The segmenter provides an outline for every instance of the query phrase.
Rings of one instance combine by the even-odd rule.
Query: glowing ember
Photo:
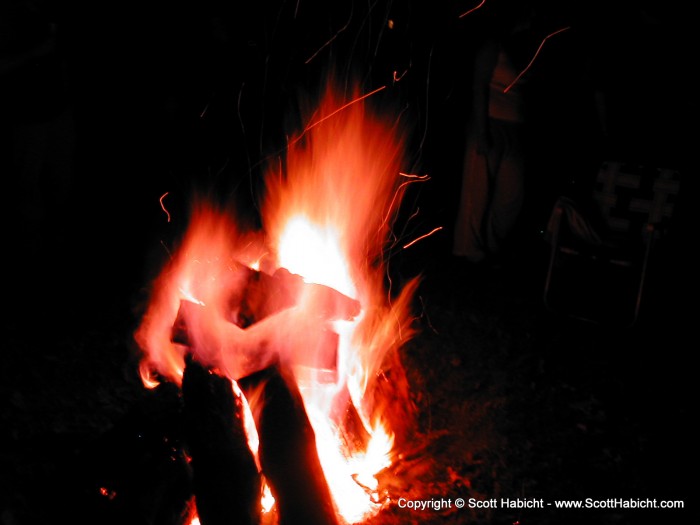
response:
[[[403,160],[402,137],[397,134],[396,122],[368,114],[366,96],[341,102],[330,89],[304,133],[289,142],[284,173],[272,170],[266,177],[266,197],[262,207],[263,232],[242,232],[230,210],[221,210],[203,200],[196,203],[185,237],[154,284],[152,296],[135,338],[143,351],[142,376],[147,387],[155,386],[159,378],[181,384],[187,347],[197,360],[237,381],[277,360],[293,371],[315,434],[317,450],[341,522],[357,523],[375,514],[383,504],[375,474],[391,465],[395,436],[411,424],[412,405],[404,393],[406,380],[395,350],[412,335],[410,305],[416,282],[410,282],[392,302],[385,288],[384,250],[406,183],[400,172]],[[189,347],[173,338],[173,328],[185,320]],[[251,450],[257,451],[254,423],[248,434]],[[275,500],[267,488],[263,504],[269,509]],[[348,406],[356,417],[354,428],[347,425]],[[390,377],[390,388],[380,382]],[[383,410],[392,402],[391,412]]]

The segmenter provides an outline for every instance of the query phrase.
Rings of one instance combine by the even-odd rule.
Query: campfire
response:
[[[392,502],[391,489],[379,482],[380,474],[396,462],[409,437],[415,414],[398,349],[413,335],[411,305],[418,281],[414,279],[397,290],[387,273],[387,249],[398,242],[392,231],[406,187],[421,178],[403,173],[404,141],[395,118],[370,109],[370,100],[357,94],[344,100],[330,87],[302,130],[289,139],[285,153],[274,161],[264,176],[266,193],[260,207],[262,228],[245,229],[235,210],[195,196],[187,227],[152,286],[148,304],[135,337],[142,352],[141,377],[149,389],[168,381],[182,388],[189,458],[193,474],[192,507],[182,523],[362,523]]]

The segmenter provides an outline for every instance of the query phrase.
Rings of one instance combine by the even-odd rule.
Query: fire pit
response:
[[[186,416],[187,453],[191,460],[194,479],[192,515],[184,521],[199,519],[205,525],[235,519],[247,523],[359,523],[373,516],[391,501],[390,491],[379,483],[377,475],[392,464],[406,443],[416,416],[397,349],[413,336],[411,304],[418,279],[411,280],[400,290],[392,289],[386,271],[385,250],[391,242],[391,229],[407,185],[422,178],[402,174],[403,144],[391,117],[372,113],[359,93],[350,101],[339,99],[331,87],[302,132],[290,140],[285,157],[267,173],[261,231],[243,231],[235,214],[200,198],[195,203],[183,239],[153,284],[151,298],[135,337],[142,352],[141,375],[147,388],[167,381],[182,388]]]

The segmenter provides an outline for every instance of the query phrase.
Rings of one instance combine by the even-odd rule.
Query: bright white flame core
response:
[[[298,216],[290,219],[280,239],[278,250],[279,265],[292,273],[301,275],[306,282],[320,284],[331,287],[340,292],[350,297],[354,297],[356,293],[355,287],[351,279],[346,256],[340,248],[338,232],[331,227],[322,227],[312,224],[306,217]]]

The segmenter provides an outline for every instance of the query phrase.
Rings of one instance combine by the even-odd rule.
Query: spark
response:
[[[411,246],[421,240],[432,235],[438,231],[444,229],[442,228],[444,227],[440,226],[435,228],[429,232],[417,238],[402,247],[405,249]]]
[[[321,51],[327,47],[343,32],[349,27],[351,21],[353,16],[353,13],[351,9],[350,15],[347,21],[343,27],[342,27],[312,55],[305,61],[305,65],[308,65]]]
[[[421,295],[419,298],[422,310],[421,318],[422,317],[424,317],[428,326],[435,334],[439,334],[438,330],[432,325],[429,314],[428,314],[423,297]]]
[[[395,69],[393,72],[393,82],[396,83],[402,80],[404,76],[408,73],[408,69],[406,69],[399,75],[398,73]]]
[[[305,65],[307,65],[326,47],[330,45],[345,28],[341,28],[338,32],[325,43],[312,55],[305,61]]]
[[[544,45],[547,40],[553,36],[571,28],[567,26],[551,33],[544,38],[530,61],[526,67],[521,71],[511,84],[506,87],[503,91],[503,93],[507,93],[519,80],[530,68],[536,59]]]
[[[399,175],[414,180],[409,180],[401,183],[396,189],[393,195],[392,200],[387,209],[382,225],[387,224],[395,203],[399,199],[399,195],[402,189],[411,184],[418,182],[423,182],[428,180],[431,178],[427,175],[418,175],[408,174],[400,172]]]
[[[170,193],[166,192],[160,197],[159,201],[162,209],[165,213],[167,217],[167,222],[170,222],[171,218],[170,214],[166,208],[165,207],[163,201],[165,197]]]
[[[161,240],[160,243],[162,247],[163,247],[170,258],[172,258],[172,255],[170,249],[168,248],[163,240]]]
[[[420,212],[420,208],[417,208],[409,217],[407,221],[407,222],[410,221],[416,217],[417,217]]]
[[[100,487],[99,490],[100,495],[106,497],[110,500],[113,500],[116,496],[116,492],[105,487]]]
[[[328,119],[332,117],[336,114],[342,111],[348,107],[369,97],[385,89],[387,86],[382,86],[349,102],[334,111],[325,117],[309,125],[304,129],[304,133],[319,124]]]
[[[428,175],[423,175],[409,174],[401,172],[399,172],[399,175],[403,177],[415,179],[423,180],[427,180],[431,177]]]
[[[459,15],[460,19],[466,16],[480,8],[485,4],[486,0],[482,0],[478,5]]]
[[[428,69],[425,82],[425,100],[428,101],[430,100],[430,79],[432,67],[432,63],[434,48],[432,45],[428,56],[428,62],[427,67]],[[429,104],[426,104],[425,111],[425,123],[423,135],[420,142],[419,150],[422,150],[424,144],[427,136],[430,114]]]

